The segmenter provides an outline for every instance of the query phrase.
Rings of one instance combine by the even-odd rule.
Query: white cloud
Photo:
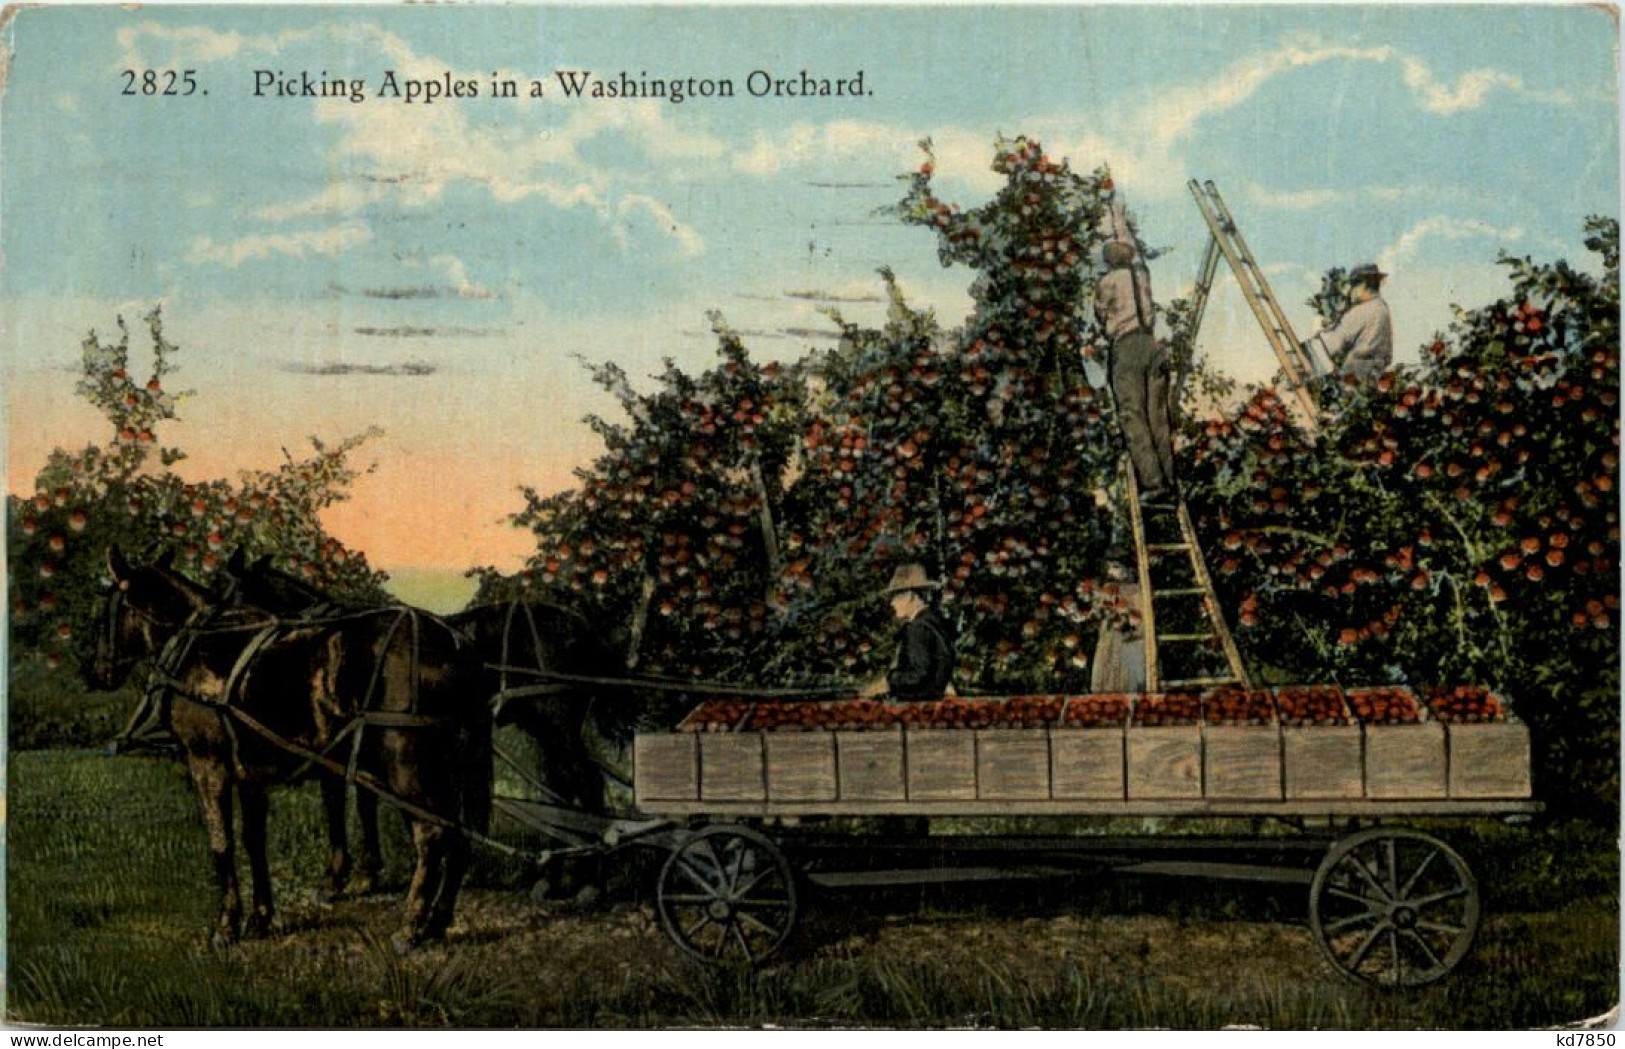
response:
[[[312,216],[351,212],[383,197],[383,187],[376,184],[364,184],[351,181],[331,183],[314,195],[289,202],[267,205],[256,210],[254,216],[265,222],[278,223]]]
[[[1422,245],[1429,240],[1492,240],[1502,247],[1513,244],[1533,244],[1556,253],[1568,252],[1569,245],[1555,237],[1531,233],[1522,226],[1495,226],[1480,219],[1461,219],[1445,214],[1436,214],[1412,225],[1376,256],[1376,264],[1385,270],[1391,270],[1422,256]]]
[[[1256,206],[1281,210],[1314,210],[1373,201],[1389,203],[1433,197],[1444,197],[1458,202],[1468,196],[1477,196],[1477,192],[1459,187],[1434,185],[1384,186],[1368,186],[1345,190],[1318,188],[1294,190],[1274,190],[1253,182],[1248,182],[1244,189],[1248,202]]]
[[[1108,162],[1121,183],[1134,186],[1137,197],[1179,196],[1184,194],[1184,173],[1190,169],[1179,148],[1208,119],[1244,105],[1276,78],[1329,63],[1342,62],[1395,67],[1420,110],[1446,116],[1481,108],[1495,91],[1515,92],[1557,106],[1577,101],[1566,92],[1531,89],[1518,76],[1488,67],[1462,73],[1454,81],[1442,80],[1424,60],[1391,46],[1356,47],[1329,43],[1311,35],[1292,35],[1266,49],[1236,61],[1216,75],[1158,91],[1154,99],[1140,106],[1097,114],[1098,125],[1079,127],[1076,121],[1040,117],[1024,120],[1022,126],[1044,140],[1053,155],[1067,156],[1082,163]],[[760,137],[734,163],[744,173],[766,176],[836,158],[896,154],[895,171],[912,165],[909,149],[920,134],[912,129],[863,122],[839,121],[821,125],[800,124]],[[992,188],[1001,181],[988,170],[988,148],[996,129],[932,128],[940,177],[961,177],[977,188]],[[1309,190],[1275,194],[1277,207],[1312,208],[1338,202],[1329,191]],[[1414,192],[1411,187],[1373,187],[1360,192],[1380,200],[1397,200]]]
[[[1453,86],[1440,83],[1425,63],[1413,56],[1400,56],[1404,82],[1417,98],[1421,108],[1432,113],[1447,115],[1480,108],[1492,91],[1498,88],[1526,95],[1551,104],[1566,105],[1575,102],[1574,96],[1562,91],[1540,91],[1527,88],[1520,77],[1492,68],[1478,69],[1462,74]]]
[[[121,52],[118,62],[119,68],[137,68],[168,65],[181,60],[190,65],[213,63],[249,54],[274,55],[289,45],[314,38],[318,30],[291,30],[275,34],[255,36],[232,32],[220,32],[204,26],[167,27],[154,22],[145,22],[124,27],[117,32],[117,41]],[[142,48],[142,44],[155,45],[157,58],[150,57]]]
[[[494,291],[474,284],[470,281],[465,265],[461,259],[451,254],[443,254],[432,257],[428,262],[438,267],[444,272],[451,287],[460,298],[472,300],[489,300],[498,297]]]
[[[879,153],[905,155],[914,149],[920,135],[895,126],[866,121],[838,120],[824,124],[799,123],[771,135],[759,135],[751,147],[736,158],[733,164],[737,170],[751,175],[770,176],[787,169]]]
[[[208,236],[196,238],[188,255],[188,261],[197,264],[211,263],[235,268],[246,260],[267,258],[278,255],[299,258],[315,255],[332,256],[349,250],[372,239],[372,232],[358,221],[328,228],[288,234],[251,234],[221,245]]]
[[[620,197],[618,209],[619,218],[614,227],[614,236],[623,247],[629,246],[629,232],[628,217],[641,210],[653,217],[658,229],[676,240],[681,254],[691,257],[704,252],[705,242],[696,230],[679,220],[666,205],[646,195],[633,193]]]

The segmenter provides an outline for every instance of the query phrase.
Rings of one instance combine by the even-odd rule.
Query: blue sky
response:
[[[1173,249],[1154,269],[1160,298],[1188,287],[1206,234],[1183,184],[1190,176],[1216,180],[1304,334],[1315,273],[1372,259],[1388,268],[1401,359],[1448,321],[1450,302],[1482,302],[1501,288],[1496,252],[1579,258],[1582,217],[1619,211],[1615,26],[1586,7],[495,8],[155,8],[26,9],[6,28],[13,59],[0,115],[0,214],[12,488],[26,485],[48,447],[97,437],[95,418],[72,402],[70,374],[82,332],[162,300],[196,398],[176,434],[201,476],[267,463],[311,431],[333,436],[379,422],[378,468],[331,524],[385,567],[511,563],[525,545],[497,522],[522,482],[556,489],[595,447],[578,416],[605,407],[570,354],[621,361],[636,377],[668,355],[698,368],[712,353],[704,312],[719,308],[764,357],[797,357],[828,327],[809,291],[863,320],[877,316],[875,268],[892,265],[912,295],[955,323],[964,314],[966,274],[941,269],[928,236],[873,217],[900,194],[894,176],[918,163],[915,140],[933,137],[944,194],[974,204],[997,185],[986,165],[995,133],[1029,132],[1084,169],[1109,162],[1149,241]],[[545,80],[544,99],[404,102],[252,98],[254,69],[363,78],[372,96],[385,70],[428,78]],[[734,100],[595,102],[561,98],[555,69],[734,79]],[[1272,363],[1235,293],[1220,285],[1204,347],[1232,372],[1261,379]],[[743,98],[745,78],[755,70],[864,78],[871,95],[856,99]],[[122,98],[122,68],[193,68],[207,98]],[[313,369],[392,369],[410,361],[431,374],[312,374]]]

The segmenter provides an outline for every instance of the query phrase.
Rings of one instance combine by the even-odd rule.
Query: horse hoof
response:
[[[244,937],[252,939],[257,939],[269,937],[271,930],[271,918],[267,915],[262,916],[256,915],[248,920],[244,928]]]
[[[360,875],[352,881],[349,892],[352,897],[357,898],[373,895],[378,892],[378,876],[373,872]]]
[[[538,905],[553,902],[553,886],[549,879],[541,878],[536,881],[530,891],[531,900]]]
[[[236,945],[237,937],[235,933],[225,930],[216,930],[213,934],[210,941],[211,947],[215,950],[224,950]]]
[[[406,930],[400,930],[390,936],[390,944],[395,954],[399,957],[405,957],[411,954],[418,945],[419,940],[418,936]]]

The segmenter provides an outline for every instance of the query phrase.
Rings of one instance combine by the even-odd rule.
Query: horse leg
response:
[[[346,784],[344,780],[331,776],[321,778],[321,793],[330,851],[330,858],[322,894],[322,902],[330,902],[341,895],[349,878],[351,865],[348,849],[346,819]]]
[[[209,838],[217,885],[221,894],[221,908],[212,937],[212,943],[217,948],[231,945],[237,941],[241,916],[241,906],[234,850],[232,796],[232,780],[228,763],[220,757],[194,751],[188,754],[188,766],[199,800]]]
[[[355,889],[355,895],[367,895],[376,891],[381,869],[381,857],[379,841],[379,803],[377,797],[369,791],[358,789],[356,793],[356,806],[360,829],[358,848]]]
[[[425,930],[425,938],[439,939],[444,937],[453,920],[455,905],[461,883],[465,875],[470,854],[470,845],[466,835],[456,830],[449,830],[447,834],[442,875],[432,900]]]
[[[242,813],[243,846],[249,862],[251,881],[252,903],[244,934],[251,938],[265,937],[270,932],[273,909],[267,845],[268,797],[265,788],[259,785],[239,782],[238,791]]]
[[[413,819],[411,828],[416,854],[416,865],[408,888],[403,925],[390,939],[397,953],[404,954],[427,939],[430,910],[434,895],[441,885],[445,867],[448,829],[425,820]]]

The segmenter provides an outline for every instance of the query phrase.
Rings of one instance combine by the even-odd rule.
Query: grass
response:
[[[1302,894],[1273,888],[1123,879],[1034,887],[808,897],[801,928],[783,960],[759,971],[706,970],[690,963],[665,940],[649,908],[635,901],[590,914],[561,914],[528,903],[524,865],[484,856],[449,942],[400,959],[388,948],[410,859],[398,818],[384,814],[387,894],[323,907],[314,894],[326,859],[316,792],[308,786],[277,795],[272,816],[272,854],[279,909],[277,936],[217,952],[205,945],[216,902],[201,820],[179,764],[79,751],[13,752],[9,774],[9,1020],[41,1023],[171,1027],[619,1027],[739,1025],[1210,1028],[1243,1023],[1272,1028],[1523,1028],[1574,1023],[1610,1010],[1618,990],[1617,856],[1610,833],[1579,824],[1537,829],[1478,825],[1452,838],[1474,860],[1490,911],[1475,950],[1451,980],[1418,994],[1383,994],[1344,984],[1320,966],[1304,927]]]

